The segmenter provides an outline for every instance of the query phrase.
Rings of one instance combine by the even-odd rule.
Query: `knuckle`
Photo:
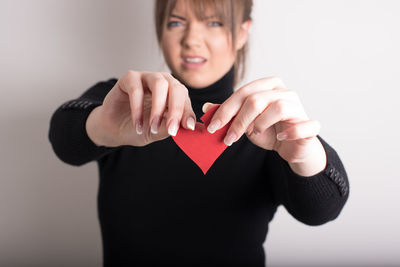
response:
[[[135,81],[138,77],[139,74],[136,71],[130,70],[123,75],[119,82],[124,87],[127,92],[132,92],[134,88]]]
[[[180,113],[183,111],[184,107],[183,103],[181,102],[177,102],[179,103],[175,103],[170,107],[171,111],[171,112]]]
[[[171,90],[175,90],[174,91],[179,97],[180,99],[183,95],[183,99],[186,101],[187,98],[189,98],[188,90],[181,84],[176,82],[173,82],[174,83],[170,84],[171,86]]]
[[[166,72],[161,72],[159,73],[165,77],[172,77],[172,75],[170,73]]]
[[[137,71],[133,70],[128,70],[127,74],[128,72],[128,75],[136,75],[139,73]]]
[[[259,105],[260,102],[256,95],[252,95],[248,97],[247,99],[248,105],[251,107],[249,108],[256,109],[257,109]]]
[[[179,122],[181,120],[183,113],[179,111],[181,110],[178,109],[173,109],[169,111],[167,116],[169,117],[167,118],[177,118]]]
[[[165,79],[163,75],[162,74],[157,72],[154,72],[150,75],[152,75],[154,80],[163,80]]]
[[[254,110],[259,110],[261,108],[261,104],[262,104],[259,97],[255,94],[253,94],[248,97],[246,101],[247,101],[249,107]]]
[[[291,135],[295,137],[299,137],[301,133],[300,129],[298,128],[300,127],[294,126],[291,131]]]
[[[286,88],[286,86],[282,80],[282,79],[276,76],[269,76],[271,77],[266,77],[266,81],[274,87],[273,90],[281,89],[282,88]]]
[[[125,74],[126,75],[124,75],[128,83],[132,83],[136,80],[140,78],[140,73],[136,71],[132,70],[128,70]]]
[[[135,76],[137,76],[138,72],[137,74],[137,71],[132,70],[128,70],[126,73],[126,76],[130,77]]]
[[[252,132],[260,133],[264,131],[263,127],[259,127],[261,126],[255,124],[252,130]]]
[[[166,79],[162,76],[160,75],[156,75],[154,78],[153,83],[154,81],[154,86],[158,89],[159,87],[159,89],[168,87],[168,83]]]
[[[174,81],[174,83],[176,87],[179,90],[186,96],[189,96],[188,91],[184,85],[177,81]]]
[[[285,101],[281,99],[277,100],[274,104],[274,108],[276,113],[282,116],[285,114],[286,106],[286,101]]]
[[[237,94],[243,97],[244,97],[249,94],[250,94],[250,93],[253,89],[253,88],[252,84],[249,84],[237,90]]]
[[[265,79],[267,79],[277,83],[282,83],[282,81],[279,77],[275,76],[270,76]]]
[[[240,133],[245,131],[247,127],[244,121],[242,120],[238,120],[235,125],[234,128],[238,134],[239,133]]]

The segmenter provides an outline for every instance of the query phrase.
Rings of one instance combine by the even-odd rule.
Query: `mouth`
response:
[[[206,59],[200,56],[182,56],[182,64],[185,69],[187,69],[192,70],[201,68],[207,61]]]

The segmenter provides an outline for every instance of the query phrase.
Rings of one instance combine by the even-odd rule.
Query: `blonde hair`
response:
[[[237,33],[242,23],[251,19],[251,13],[253,4],[253,0],[185,0],[187,5],[192,8],[197,19],[201,20],[205,19],[205,11],[207,7],[211,7],[215,11],[218,18],[223,24],[227,31],[231,34],[233,47],[235,47]],[[160,44],[162,35],[172,11],[176,4],[177,0],[155,0],[155,6],[154,13],[156,32],[158,43]],[[234,64],[234,85],[244,77],[245,73],[246,57],[248,49],[248,42],[246,42],[241,49],[237,52]]]

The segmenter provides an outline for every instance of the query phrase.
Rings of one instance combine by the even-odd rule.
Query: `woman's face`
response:
[[[183,82],[188,85],[195,88],[199,88],[207,86],[215,82],[228,72],[234,63],[236,52],[232,50],[232,44],[231,39],[226,30],[214,15],[211,9],[206,14],[207,19],[203,21],[198,20],[190,9],[185,7],[184,1],[178,0],[168,20],[166,29],[164,29],[161,40],[161,45],[166,62],[174,75]]]

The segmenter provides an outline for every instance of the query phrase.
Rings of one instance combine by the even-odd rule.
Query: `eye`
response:
[[[181,25],[182,23],[178,21],[172,21],[168,23],[167,26],[168,27],[176,27]]]
[[[220,22],[218,21],[217,21],[212,21],[208,23],[208,26],[215,27],[219,27],[224,25]]]

